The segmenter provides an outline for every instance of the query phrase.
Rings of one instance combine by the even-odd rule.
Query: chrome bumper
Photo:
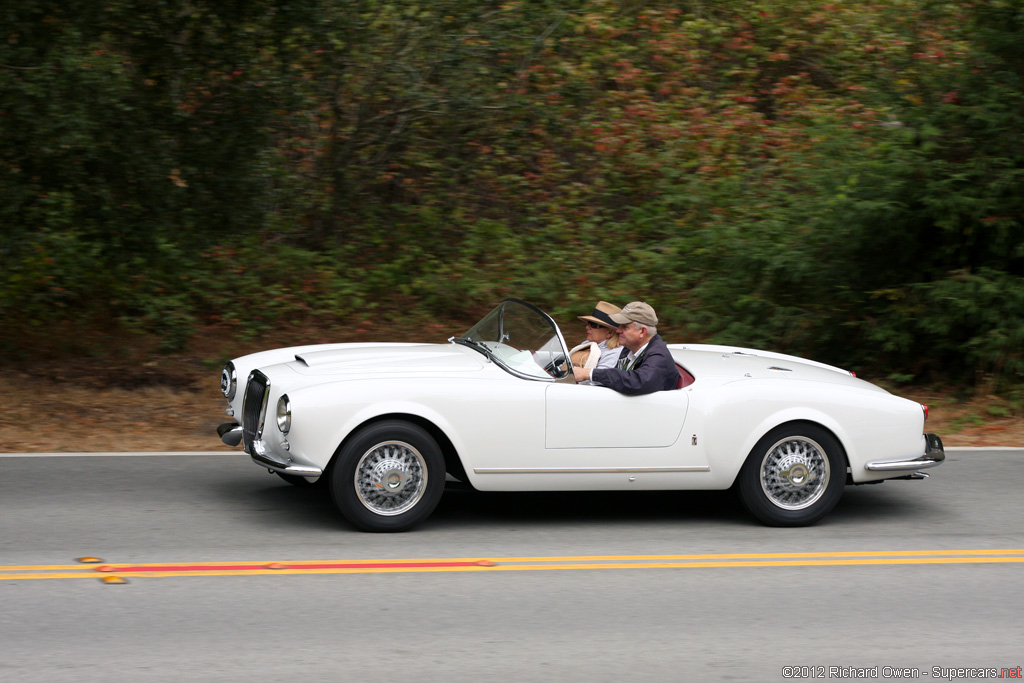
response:
[[[271,470],[293,475],[307,477],[320,477],[323,473],[322,469],[316,467],[296,464],[289,459],[285,460],[280,458],[276,454],[269,452],[262,440],[255,440],[252,445],[253,452],[250,456],[254,462]],[[217,430],[223,442],[230,446],[236,446],[242,441],[242,426],[234,422],[221,424]]]
[[[312,466],[295,464],[290,458],[286,460],[267,450],[264,441],[257,440],[252,443],[252,451],[250,455],[253,461],[260,465],[277,472],[304,477],[320,477],[323,473],[322,469]]]
[[[870,462],[865,465],[866,470],[875,472],[882,471],[918,470],[933,467],[942,463],[945,458],[943,445],[941,439],[934,433],[925,434],[926,446],[925,453],[921,456],[910,460]]]

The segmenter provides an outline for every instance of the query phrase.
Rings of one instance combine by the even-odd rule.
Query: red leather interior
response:
[[[694,376],[681,366],[676,365],[679,376],[676,386],[676,389],[680,389],[693,383],[695,380]]]

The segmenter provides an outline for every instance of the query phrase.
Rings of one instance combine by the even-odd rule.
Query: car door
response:
[[[549,466],[566,468],[621,467],[638,468],[695,465],[706,465],[702,450],[685,448],[684,433],[690,392],[683,390],[662,391],[640,396],[627,396],[601,386],[557,383],[547,386],[545,394],[545,459]]]

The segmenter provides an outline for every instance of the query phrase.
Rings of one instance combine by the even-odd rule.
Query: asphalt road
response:
[[[927,680],[975,680],[988,669],[1015,669],[1024,663],[1024,498],[1019,490],[1024,464],[1022,452],[952,450],[928,480],[848,488],[837,509],[823,523],[808,529],[772,529],[757,525],[729,493],[617,494],[486,494],[450,490],[429,522],[409,534],[378,535],[355,532],[334,510],[328,496],[289,486],[237,454],[121,457],[0,457],[0,681],[482,681],[740,681],[889,679],[904,674]]]

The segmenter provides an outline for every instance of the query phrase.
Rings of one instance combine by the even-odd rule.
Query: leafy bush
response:
[[[186,16],[169,5],[111,1],[98,10],[88,2],[23,4],[0,10],[8,28],[0,47],[0,222],[0,318],[10,345],[22,323],[45,329],[48,320],[118,320],[122,328],[159,335],[165,349],[180,348],[203,325],[230,326],[250,334],[278,323],[347,321],[353,309],[394,320],[471,319],[507,295],[525,298],[568,320],[603,299],[619,303],[642,297],[658,308],[669,341],[706,340],[778,349],[906,380],[954,379],[987,387],[1020,382],[1024,256],[1024,200],[1019,193],[1024,165],[1024,24],[1019,0],[978,4],[715,1],[688,6],[659,1],[626,7],[580,2],[511,3],[497,7],[466,0],[395,4],[261,1],[242,6],[197,2]]]

